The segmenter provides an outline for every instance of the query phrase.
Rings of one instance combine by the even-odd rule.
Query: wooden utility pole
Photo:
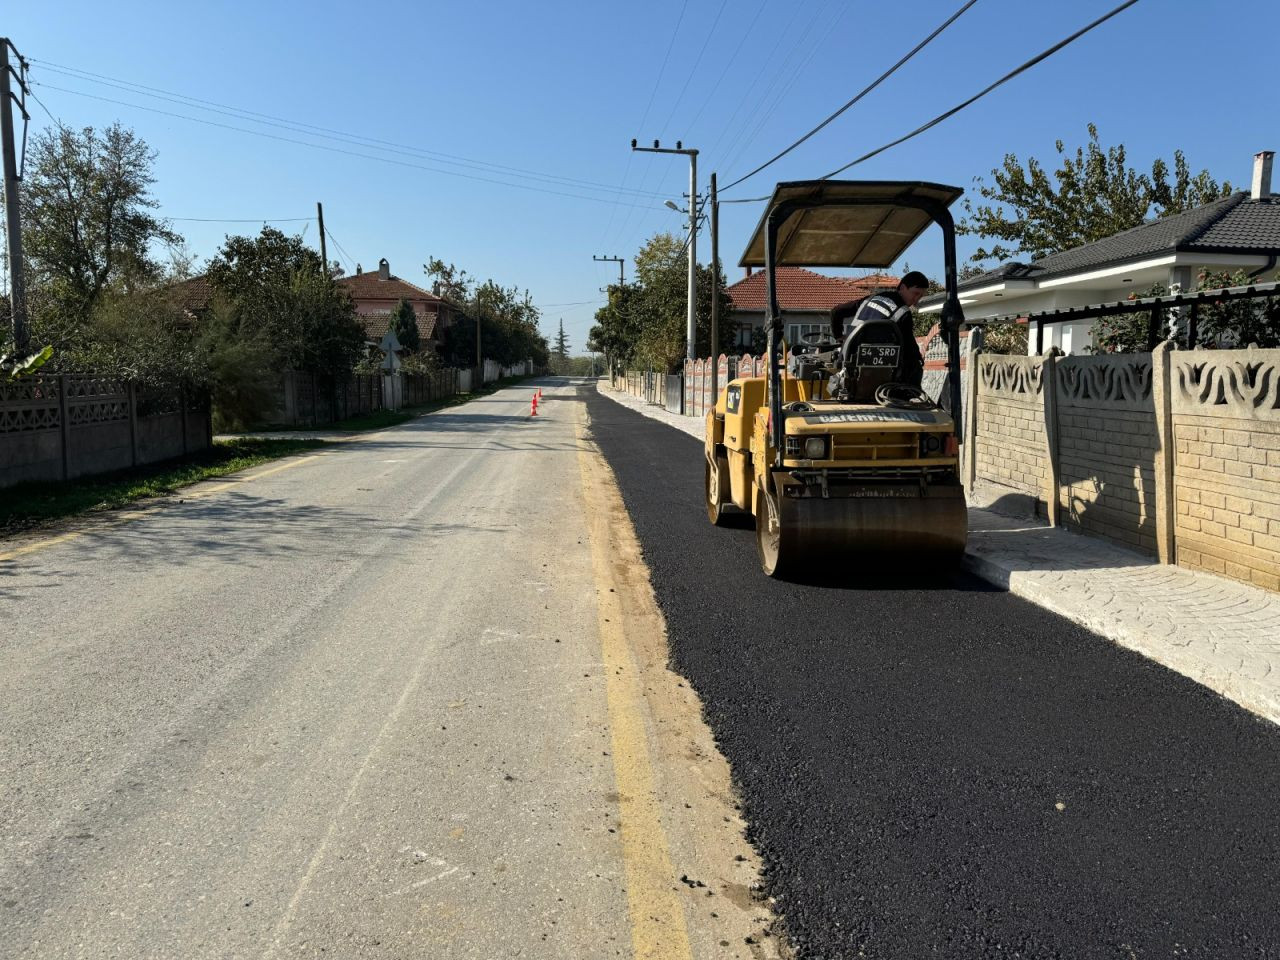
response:
[[[323,210],[322,203],[318,201],[316,205],[318,222],[319,234],[320,250],[322,257],[323,269],[328,276],[330,272],[329,262],[327,259],[326,237],[323,216]]]
[[[24,124],[29,118],[24,106],[26,88],[25,77],[26,64],[8,38],[0,38],[0,150],[3,154],[3,186],[6,228],[6,238],[10,280],[9,295],[16,354],[20,357],[29,349],[29,331],[27,323],[19,199],[19,178],[16,154],[12,106],[16,103],[22,113]],[[11,86],[11,77],[16,80],[24,95],[23,101],[14,96]],[[10,49],[18,62],[22,73],[15,72],[10,63]]]

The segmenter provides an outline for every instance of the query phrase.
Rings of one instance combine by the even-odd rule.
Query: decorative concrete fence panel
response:
[[[1156,524],[1156,473],[1160,447],[1152,386],[1152,358],[1147,353],[1064,357],[1050,364],[1056,419],[1049,423],[1062,523],[1154,555],[1157,549]]]
[[[1191,568],[1206,570],[1280,591],[1280,350],[1247,350],[1223,351],[1176,351],[1169,354],[1171,425],[1176,452],[1173,462],[1174,537],[1178,564]]]
[[[1043,357],[980,356],[973,434],[970,438],[975,459],[973,463],[977,476],[1033,498],[1045,509],[1058,499],[1050,486],[1044,410],[1045,405]]]
[[[693,360],[686,359],[683,366],[684,396],[684,412],[690,416],[696,416],[695,405],[695,364]]]
[[[25,481],[50,482],[110,472],[177,457],[209,447],[211,440],[208,404],[177,390],[166,392],[147,392],[121,379],[74,375],[28,377],[15,383],[0,385],[0,489]]]

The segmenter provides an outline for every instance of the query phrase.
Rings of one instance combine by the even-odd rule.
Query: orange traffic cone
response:
[[[531,416],[536,418],[537,414],[538,396],[534,394],[531,400]]]

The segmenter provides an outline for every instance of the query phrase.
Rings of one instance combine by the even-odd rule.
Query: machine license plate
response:
[[[861,344],[858,348],[856,366],[863,367],[897,367],[900,348],[896,345]]]

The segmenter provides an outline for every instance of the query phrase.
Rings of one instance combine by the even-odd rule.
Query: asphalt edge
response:
[[[1280,725],[1280,697],[1260,684],[1189,655],[1179,656],[1179,648],[1164,639],[1108,616],[1096,614],[1059,602],[1053,592],[1037,583],[1033,577],[1004,566],[966,547],[961,568],[1000,589],[1032,603],[1186,677],[1265,721]],[[606,386],[607,380],[597,380],[597,390],[601,395],[651,418],[680,429],[684,427],[670,422],[671,414],[664,410],[661,417],[646,402]],[[700,431],[684,429],[698,440]],[[696,418],[687,418],[700,429],[702,423]]]

